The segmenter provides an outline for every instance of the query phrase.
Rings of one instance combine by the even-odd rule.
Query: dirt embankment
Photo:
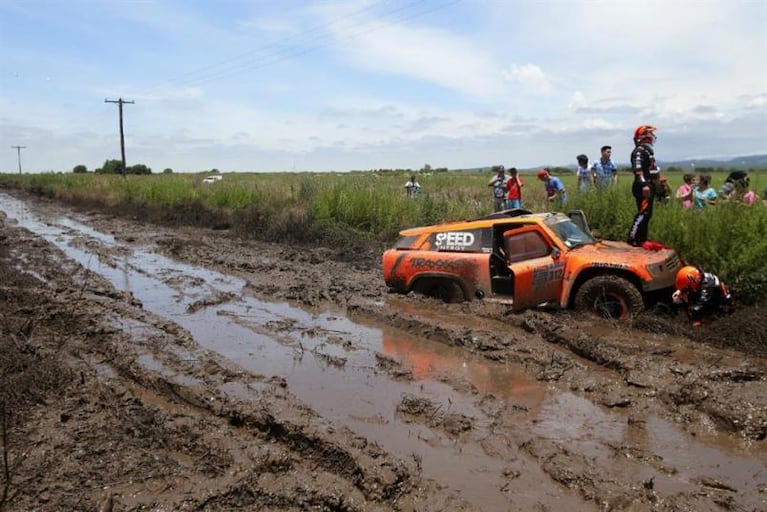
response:
[[[284,378],[255,374],[203,347],[184,328],[141,307],[141,302],[65,257],[57,248],[4,220],[0,221],[0,363],[3,415],[3,506],[8,510],[106,510],[110,501],[114,510],[524,510],[556,510],[563,503],[577,510],[761,510],[767,508],[767,449],[763,446],[767,435],[767,312],[759,308],[744,309],[717,323],[692,332],[682,319],[646,314],[627,325],[567,313],[538,310],[511,315],[502,305],[478,302],[450,305],[419,297],[389,295],[382,282],[377,254],[349,254],[340,248],[312,248],[239,240],[222,231],[153,227],[95,212],[79,217],[128,246],[150,246],[173,258],[238,276],[246,280],[245,292],[272,301],[289,301],[312,311],[331,306],[413,337],[480,357],[494,365],[520,367],[520,380],[502,388],[467,382],[450,360],[435,377],[472,406],[461,410],[417,393],[403,393],[390,414],[471,454],[474,449],[499,466],[496,487],[506,500],[504,507],[465,499],[443,482],[423,473],[428,461],[391,453],[375,442],[315,413],[313,404],[297,400]],[[395,383],[421,380],[414,345],[396,354],[377,354],[374,372],[388,375]],[[623,418],[622,433],[571,433],[577,423],[589,424],[589,418],[568,417],[551,427],[551,418],[572,402],[605,422]],[[718,449],[751,473],[695,461]],[[116,257],[113,250],[91,240],[82,242],[101,262]],[[679,431],[668,447],[656,438],[659,422]],[[340,334],[336,344],[348,354],[360,349],[358,340]],[[432,367],[439,366],[440,354],[428,353]],[[195,303],[200,310],[215,301]],[[508,387],[524,390],[508,396]],[[60,206],[41,206],[62,213]]]

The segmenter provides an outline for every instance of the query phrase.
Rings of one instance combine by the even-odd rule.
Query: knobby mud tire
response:
[[[459,303],[465,300],[464,292],[459,284],[450,280],[442,280],[433,286],[428,293],[429,296],[439,299],[447,303]]]
[[[618,276],[605,275],[592,278],[584,283],[578,291],[575,300],[575,309],[587,311],[598,316],[617,319],[622,319],[641,313],[645,308],[642,294],[630,281]]]

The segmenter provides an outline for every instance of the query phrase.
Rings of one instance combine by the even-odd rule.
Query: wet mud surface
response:
[[[240,240],[226,231],[152,226],[94,211],[84,212],[30,198],[14,198],[0,191],[0,432],[1,436],[0,510],[326,510],[330,511],[683,510],[767,510],[767,315],[764,308],[749,308],[693,332],[680,317],[647,313],[629,323],[617,323],[564,311],[532,310],[517,314],[491,301],[447,305],[421,297],[389,294],[382,282],[378,253]]]

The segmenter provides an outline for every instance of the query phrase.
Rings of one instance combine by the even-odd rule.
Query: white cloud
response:
[[[432,83],[476,97],[499,94],[502,90],[499,69],[495,66],[486,52],[469,40],[438,29],[422,27],[397,25],[393,26],[380,26],[375,30],[336,32],[338,48],[356,67],[384,74],[402,75]]]
[[[594,117],[583,120],[581,124],[584,128],[589,129],[611,130],[615,130],[621,128],[615,123],[610,121],[603,118]]]
[[[567,107],[571,110],[574,110],[586,103],[586,98],[584,94],[580,91],[576,91],[572,93],[570,101]]]
[[[517,82],[521,84],[530,91],[541,94],[549,94],[552,90],[552,86],[544,71],[539,67],[533,64],[524,64],[522,65],[512,64],[509,68],[503,71],[503,77],[507,80],[513,82]]]

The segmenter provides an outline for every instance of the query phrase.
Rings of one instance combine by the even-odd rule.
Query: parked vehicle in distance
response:
[[[383,253],[383,271],[386,284],[392,291],[403,293],[416,292],[454,302],[475,299],[492,298],[510,303],[514,311],[552,302],[562,307],[589,311],[602,316],[622,318],[641,312],[645,307],[661,298],[669,299],[673,290],[676,273],[683,263],[676,251],[668,248],[652,251],[615,241],[598,241],[589,234],[582,212],[533,214],[525,210],[507,210],[473,220],[447,223],[403,230],[397,244]],[[573,218],[586,228],[581,228]]]
[[[223,175],[212,175],[203,179],[202,182],[204,184],[212,184],[223,179]]]

